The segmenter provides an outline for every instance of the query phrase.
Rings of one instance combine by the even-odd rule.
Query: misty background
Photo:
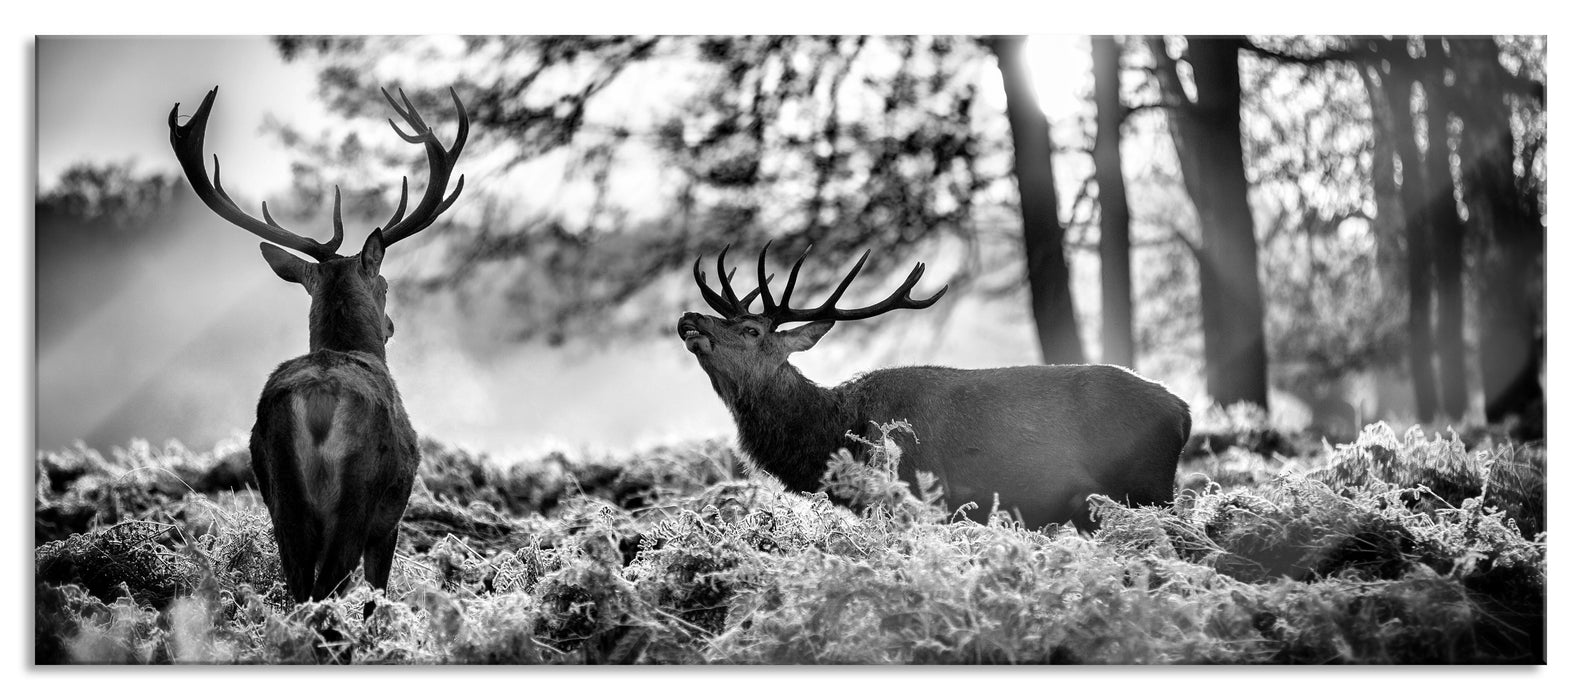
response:
[[[307,350],[307,294],[279,280],[262,261],[255,237],[224,222],[194,199],[170,151],[165,119],[173,103],[182,102],[183,121],[210,87],[221,87],[205,146],[220,158],[228,189],[255,216],[260,198],[272,202],[272,212],[289,211],[294,153],[263,125],[273,120],[311,134],[333,126],[316,99],[316,69],[308,63],[286,63],[268,37],[39,37],[39,192],[57,191],[73,166],[110,164],[128,177],[175,176],[169,191],[148,194],[177,203],[143,230],[78,232],[71,244],[54,245],[51,222],[41,217],[38,268],[38,448],[53,449],[81,440],[101,450],[135,438],[180,440],[197,450],[250,428],[257,395],[274,366]],[[580,447],[627,449],[684,438],[730,435],[735,429],[700,368],[673,334],[600,334],[601,315],[579,320],[589,335],[554,348],[541,340],[503,340],[489,318],[513,314],[509,303],[448,299],[418,306],[396,297],[387,309],[399,328],[388,349],[393,374],[421,433],[500,454]],[[948,329],[912,328],[894,335],[923,339],[904,350],[841,341],[841,331],[794,360],[813,380],[832,385],[886,361],[987,366],[1036,363],[1029,320],[955,314]],[[483,154],[476,140],[463,156],[457,172],[468,175],[468,190],[452,213],[478,206]],[[395,279],[435,256],[412,240],[386,258],[385,275]],[[565,202],[553,168],[540,168],[516,199]],[[671,326],[683,311],[705,309],[689,277],[676,275],[677,293],[660,321]],[[329,230],[327,210],[280,219],[292,229],[320,239]],[[347,210],[348,252],[388,213],[360,217]],[[372,120],[361,126],[365,136],[394,149],[404,146],[386,126]],[[367,182],[341,182],[343,189],[378,188],[393,198],[400,186],[398,174]],[[424,111],[431,124],[452,118],[448,109]],[[413,192],[422,187],[423,169],[410,168]]]
[[[704,309],[687,268],[728,244],[744,274],[766,240],[777,270],[814,243],[805,299],[818,295],[869,246],[876,259],[846,303],[867,303],[889,292],[915,260],[929,263],[919,293],[952,284],[940,306],[837,327],[816,349],[792,358],[812,380],[828,385],[887,364],[995,367],[1057,359],[1105,360],[1116,345],[1103,338],[1095,64],[1088,36],[1040,36],[1014,48],[970,38],[494,38],[40,37],[38,41],[38,448],[177,439],[198,450],[248,429],[263,381],[276,364],[307,351],[307,294],[270,273],[251,234],[228,225],[196,201],[169,150],[166,116],[177,101],[184,120],[210,87],[221,86],[206,140],[236,201],[255,215],[263,198],[287,228],[322,240],[329,230],[329,195],[336,184],[347,198],[347,253],[392,212],[402,174],[423,187],[421,153],[392,134],[377,85],[402,86],[448,144],[455,125],[445,87],[456,86],[474,119],[474,137],[458,164],[468,189],[433,228],[391,249],[383,271],[392,282],[390,364],[416,428],[427,436],[509,457],[550,449],[615,450],[734,433],[728,413],[672,330],[680,312]],[[1317,406],[1344,402],[1351,424],[1384,417],[1456,420],[1485,408],[1479,362],[1468,360],[1467,396],[1459,411],[1424,405],[1415,357],[1407,213],[1379,206],[1379,192],[1405,186],[1405,166],[1375,167],[1388,69],[1372,69],[1364,49],[1337,61],[1314,60],[1343,42],[1271,40],[1239,53],[1250,226],[1255,227],[1268,361],[1263,402],[1276,420],[1298,429],[1314,422]],[[1205,338],[1197,269],[1211,240],[1178,159],[1155,65],[1159,52],[1185,62],[1184,40],[1117,42],[1117,94],[1124,101],[1119,157],[1130,203],[1133,366],[1204,408],[1224,396],[1205,376]],[[1061,332],[1037,323],[1024,243],[1026,174],[1015,156],[1027,152],[1000,60],[1014,61],[1048,133],[1054,230],[1064,249],[1071,315]],[[1515,98],[1508,117],[1528,182],[1545,161],[1544,113]],[[1543,81],[1543,38],[1488,39],[1510,80]],[[1412,142],[1434,143],[1422,85],[1407,89]],[[1470,281],[1461,346],[1481,349],[1478,286]],[[1452,192],[1460,220],[1480,227],[1478,198],[1459,180]],[[1474,283],[1492,257],[1474,229],[1463,254]],[[1401,39],[1401,59],[1429,60],[1430,41]],[[1542,267],[1525,270],[1542,301]],[[1460,129],[1440,141],[1467,144]]]

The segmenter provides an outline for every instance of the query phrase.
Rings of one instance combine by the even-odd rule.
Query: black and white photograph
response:
[[[1543,34],[420,34],[38,35],[32,39],[31,391],[32,647],[22,665],[390,666],[581,665],[750,666],[1542,666],[1551,663],[1548,582],[1548,36]]]

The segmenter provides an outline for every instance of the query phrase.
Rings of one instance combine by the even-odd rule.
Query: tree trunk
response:
[[[1432,259],[1429,249],[1429,214],[1424,189],[1424,167],[1416,139],[1411,102],[1413,79],[1405,38],[1389,41],[1389,70],[1381,72],[1390,112],[1389,117],[1395,150],[1401,173],[1399,193],[1403,213],[1407,260],[1409,369],[1412,377],[1418,421],[1431,421],[1438,412],[1437,380],[1433,363],[1434,342],[1432,320]]]
[[[1007,115],[1010,123],[1014,155],[1014,167],[1023,218],[1024,235],[1034,319],[1044,362],[1050,364],[1082,363],[1084,358],[1076,324],[1064,248],[1065,231],[1059,219],[1059,210],[1052,167],[1052,150],[1049,125],[1035,98],[1030,79],[1020,60],[1025,37],[1000,37],[993,40],[992,48],[998,60],[1007,99]]]
[[[1186,97],[1174,60],[1168,56],[1162,38],[1150,39],[1156,59],[1156,73],[1172,107],[1170,124],[1185,187],[1198,214],[1202,242],[1197,254],[1201,284],[1206,384],[1209,395],[1224,406],[1245,400],[1267,408],[1267,354],[1263,327],[1264,311],[1258,275],[1257,245],[1248,197],[1240,123],[1241,94],[1238,38],[1189,38],[1187,51],[1197,92],[1195,103]]]
[[[1406,279],[1404,219],[1399,193],[1399,186],[1395,180],[1394,136],[1389,117],[1390,109],[1383,85],[1383,70],[1378,61],[1360,59],[1356,64],[1363,77],[1370,107],[1374,141],[1371,174],[1376,210],[1373,219],[1373,228],[1376,244],[1375,260],[1385,289],[1404,288]],[[1406,328],[1406,306],[1403,296],[1389,293],[1381,302],[1379,322],[1392,330]]]
[[[1129,211],[1120,153],[1121,129],[1123,114],[1120,101],[1119,48],[1112,35],[1091,37],[1095,81],[1096,129],[1094,160],[1100,210],[1100,233],[1099,251],[1101,267],[1102,350],[1105,363],[1134,368],[1135,359],[1131,289]]]
[[[1435,335],[1439,374],[1440,397],[1444,413],[1453,421],[1463,419],[1467,409],[1466,345],[1464,337],[1464,298],[1463,294],[1464,234],[1461,220],[1456,208],[1447,127],[1449,116],[1446,101],[1444,80],[1446,65],[1444,49],[1439,37],[1425,37],[1427,52],[1420,78],[1425,90],[1428,144],[1426,163],[1427,204],[1433,241],[1432,250],[1436,303]]]
[[[1479,285],[1479,357],[1487,421],[1498,422],[1510,417],[1524,418],[1523,435],[1530,437],[1543,435],[1544,395],[1539,377],[1543,350],[1540,334],[1545,226],[1532,198],[1524,197],[1514,178],[1515,153],[1510,110],[1495,72],[1505,70],[1498,62],[1498,49],[1490,37],[1451,40],[1464,128],[1460,152],[1467,198],[1484,239]]]

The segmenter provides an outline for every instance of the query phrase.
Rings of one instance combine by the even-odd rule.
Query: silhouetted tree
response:
[[[1464,334],[1464,283],[1465,239],[1462,222],[1456,207],[1454,184],[1455,162],[1452,158],[1448,129],[1450,118],[1445,83],[1448,67],[1442,38],[1426,37],[1425,54],[1418,71],[1424,91],[1424,111],[1427,121],[1426,192],[1435,286],[1435,352],[1438,362],[1441,409],[1453,420],[1463,419],[1468,407],[1468,382],[1466,374],[1467,343]]]
[[[1007,99],[1006,111],[1013,139],[1014,169],[1019,195],[1034,319],[1044,362],[1051,364],[1082,363],[1084,358],[1076,326],[1064,247],[1065,229],[1060,220],[1052,164],[1052,150],[1048,122],[1037,102],[1029,76],[1021,58],[1025,36],[995,38],[991,44],[998,61]]]
[[[1120,50],[1113,36],[1101,35],[1091,37],[1096,115],[1096,135],[1093,154],[1100,212],[1100,234],[1102,341],[1103,360],[1107,363],[1130,367],[1135,365],[1131,279],[1130,217],[1120,151],[1121,127],[1125,117],[1120,94]]]
[[[1362,67],[1374,114],[1376,228],[1381,266],[1393,269],[1399,248],[1412,306],[1410,363],[1421,410],[1436,388],[1445,413],[1459,418],[1467,408],[1466,341],[1464,330],[1464,272],[1469,252],[1475,268],[1479,314],[1479,364],[1483,371],[1487,419],[1493,421],[1517,414],[1526,418],[1524,430],[1541,431],[1543,400],[1539,374],[1542,363],[1542,296],[1545,122],[1544,43],[1543,37],[1472,38],[1427,37],[1351,38],[1332,51],[1300,56],[1249,44],[1254,52],[1283,61],[1313,64],[1351,59]],[[1421,172],[1401,160],[1402,184],[1394,183],[1396,158],[1384,156],[1416,149],[1418,129],[1411,116],[1414,81],[1422,87],[1420,111],[1426,125]],[[1403,198],[1411,200],[1403,210],[1394,203]],[[1431,367],[1437,354],[1437,377]],[[1407,181],[1420,178],[1415,188]]]
[[[1543,434],[1544,399],[1540,376],[1543,359],[1543,281],[1544,235],[1542,179],[1533,175],[1537,150],[1542,140],[1528,142],[1518,158],[1512,118],[1512,93],[1529,89],[1500,64],[1500,50],[1491,37],[1450,39],[1450,53],[1457,80],[1457,110],[1464,124],[1459,150],[1471,224],[1480,230],[1482,247],[1478,285],[1479,308],[1478,321],[1479,357],[1487,421],[1496,422],[1511,417],[1524,417],[1524,429],[1534,436]]]
[[[1414,76],[1406,38],[1397,38],[1375,45],[1383,47],[1372,60],[1385,92],[1388,124],[1395,137],[1390,140],[1394,154],[1381,152],[1376,156],[1391,156],[1400,172],[1399,196],[1404,217],[1408,303],[1408,363],[1412,379],[1418,420],[1431,420],[1439,410],[1437,379],[1433,363],[1434,341],[1432,320],[1433,258],[1430,252],[1430,213],[1425,192],[1423,159],[1417,143],[1413,112],[1411,108]]]
[[[1250,206],[1241,139],[1241,87],[1238,63],[1240,39],[1189,37],[1183,58],[1189,62],[1196,98],[1188,97],[1175,56],[1171,56],[1162,37],[1150,39],[1163,100],[1169,108],[1170,130],[1180,164],[1182,180],[1198,214],[1201,242],[1193,247],[1200,278],[1207,392],[1217,403],[1228,404],[1244,401],[1267,407],[1267,355],[1263,325],[1263,300],[1258,278],[1258,252]]]

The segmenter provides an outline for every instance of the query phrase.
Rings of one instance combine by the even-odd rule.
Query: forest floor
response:
[[[868,507],[860,514],[832,505],[825,495],[788,494],[770,477],[750,473],[724,441],[677,445],[618,459],[572,459],[558,453],[509,465],[425,439],[419,477],[406,516],[388,592],[361,585],[337,600],[293,605],[284,589],[267,513],[252,486],[244,438],[201,452],[137,441],[108,455],[80,447],[37,455],[35,517],[35,659],[37,663],[617,663],[749,664],[1048,663],[1543,663],[1546,596],[1545,447],[1481,428],[1437,434],[1376,423],[1348,444],[1331,446],[1311,436],[1278,434],[1245,415],[1221,414],[1193,436],[1173,507],[1134,509],[1096,501],[1103,526],[1090,537],[1065,527],[1030,532],[1001,512],[987,526],[968,522],[894,480],[895,442],[861,465],[842,453],[831,458],[828,480],[837,492],[858,494]]]

